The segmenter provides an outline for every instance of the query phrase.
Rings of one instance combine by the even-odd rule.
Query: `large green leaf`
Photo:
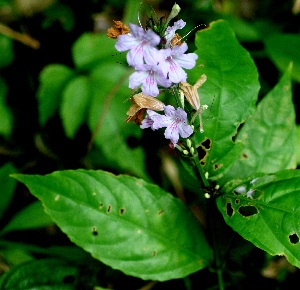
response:
[[[204,134],[199,132],[196,136],[197,143],[202,149],[203,154],[202,163],[204,170],[209,173],[209,177],[213,179],[220,178],[229,168],[235,160],[240,149],[240,144],[235,144],[231,139],[236,133],[238,126],[243,122],[254,112],[259,88],[258,75],[256,67],[248,52],[238,43],[233,31],[227,22],[223,21],[212,22],[209,28],[202,30],[196,34],[196,42],[198,58],[195,68],[188,72],[189,77],[188,82],[192,85],[204,73],[207,77],[207,81],[198,90],[202,105],[206,103],[209,107],[202,116],[205,121],[204,128]]]
[[[223,195],[217,199],[217,204],[227,224],[230,226],[243,237],[262,249],[273,255],[282,255],[286,256],[290,263],[300,268],[300,230],[299,226],[300,214],[300,201],[299,197],[300,187],[300,170],[285,170],[271,175],[265,175],[261,174],[247,179],[236,179],[226,184],[222,190]]]
[[[297,133],[295,119],[295,110],[292,98],[292,93],[290,76],[291,72],[291,67],[284,75],[279,82],[273,89],[259,104],[255,113],[246,123],[242,128],[237,137],[244,144],[237,160],[225,178],[227,181],[234,178],[244,178],[249,176],[253,173],[258,172],[272,173],[286,169],[296,169],[296,163]]]
[[[300,56],[299,52],[300,44],[300,34],[281,34],[277,33],[265,38],[265,44],[266,50],[269,55],[271,59],[280,70],[285,71],[291,62],[293,62],[293,67],[292,78],[298,82],[300,82]]]
[[[0,168],[0,186],[1,184],[0,191],[0,220],[3,215],[7,209],[13,197],[16,184],[15,180],[9,177],[9,174],[16,173],[16,169],[14,167],[11,163],[7,163]]]
[[[31,175],[14,175],[14,177],[25,184],[33,194],[42,200],[46,211],[72,241],[109,266],[121,270],[127,274],[139,277],[143,279],[164,280],[183,277],[205,267],[213,257],[200,224],[187,207],[179,200],[155,185],[150,184],[140,179],[123,175],[117,177],[103,171],[76,170],[55,172],[45,176]]]
[[[77,76],[70,81],[66,86],[63,92],[62,97],[62,101],[60,107],[60,114],[65,131],[68,138],[73,138],[76,132],[80,126],[84,121],[86,116],[86,112],[89,101],[90,92],[89,89],[89,82],[86,76]]]
[[[0,290],[12,290],[10,289],[19,290],[29,289],[31,290],[35,289],[52,290],[71,290],[75,289],[75,286],[80,278],[80,271],[79,267],[75,265],[65,261],[53,259],[46,259],[42,260],[34,260],[14,267],[1,278],[0,283]]]
[[[125,123],[126,113],[131,104],[130,102],[124,104],[124,99],[131,95],[128,86],[128,70],[121,65],[109,63],[109,64],[99,66],[92,71],[90,75],[91,83],[90,87],[93,92],[93,98],[89,110],[88,123],[91,131],[95,133],[95,143],[100,148],[104,155],[108,157],[113,168],[119,168],[124,172],[130,172],[140,177],[146,178],[145,161],[145,155],[143,149],[139,146],[134,148],[130,148],[127,143],[127,139],[131,137],[138,139],[141,137],[142,131],[138,126],[131,123]]]
[[[37,96],[39,108],[39,120],[41,125],[44,125],[49,118],[53,116],[58,108],[60,103],[63,90],[69,81],[74,77],[75,73],[69,68],[64,65],[58,64],[50,64],[43,69],[39,76],[40,84],[38,89]]]

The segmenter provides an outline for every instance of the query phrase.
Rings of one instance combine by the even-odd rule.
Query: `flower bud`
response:
[[[167,27],[169,22],[178,15],[181,10],[181,9],[179,5],[175,3],[172,8],[171,12],[168,18],[167,19],[165,26],[166,27]]]

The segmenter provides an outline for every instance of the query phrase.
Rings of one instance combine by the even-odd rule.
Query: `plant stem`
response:
[[[198,173],[201,181],[204,187],[209,187],[209,183],[205,176],[204,172],[199,160],[199,156],[196,149],[195,142],[195,136],[193,136],[192,141],[192,143],[194,148],[194,152],[196,152],[192,157],[192,158],[195,163],[197,170]]]
[[[224,290],[225,288],[223,277],[222,272],[224,271],[221,269],[217,269],[217,274],[218,280],[219,290]]]

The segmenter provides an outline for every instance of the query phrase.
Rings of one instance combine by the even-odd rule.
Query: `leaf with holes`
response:
[[[296,169],[297,132],[295,118],[295,110],[292,98],[291,80],[290,77],[292,66],[287,71],[283,76],[279,82],[267,96],[260,102],[254,115],[246,123],[242,128],[237,137],[243,144],[242,149],[237,160],[226,176],[224,180],[228,181],[235,178],[245,178],[256,172],[272,173],[286,169]]]
[[[201,162],[205,171],[209,172],[209,177],[213,179],[220,178],[229,168],[235,160],[240,150],[240,143],[235,144],[232,140],[236,133],[238,126],[245,121],[254,111],[259,89],[258,74],[256,67],[249,53],[240,45],[228,23],[224,21],[212,22],[209,28],[197,32],[195,42],[198,49],[196,51],[198,58],[195,68],[189,72],[189,83],[192,84],[203,74],[207,75],[207,80],[198,90],[202,105],[206,104],[210,107],[203,114],[203,119],[206,120],[204,126],[204,133],[197,132],[196,137],[197,145],[203,154]]]
[[[204,235],[201,225],[188,208],[179,200],[155,185],[150,184],[140,179],[124,175],[116,176],[102,171],[74,170],[55,172],[46,176],[30,175],[13,175],[16,179],[24,183],[35,196],[42,200],[46,211],[72,241],[109,266],[121,270],[127,274],[145,279],[160,280],[160,281],[184,277],[205,267],[212,260],[212,253]]]
[[[247,179],[237,179],[229,182],[223,187],[222,192],[224,195],[217,198],[217,204],[227,224],[230,226],[244,238],[265,251],[272,255],[282,255],[286,256],[290,263],[300,268],[300,244],[299,240],[300,234],[299,222],[300,216],[300,201],[299,197],[300,185],[300,170],[285,170],[277,173],[268,175],[260,174]]]

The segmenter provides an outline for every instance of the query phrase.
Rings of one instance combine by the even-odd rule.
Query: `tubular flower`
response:
[[[165,78],[165,77],[159,66],[155,65],[143,64],[145,65],[141,65],[135,66],[135,67],[137,71],[132,74],[129,78],[129,86],[130,88],[134,88],[142,83],[142,92],[146,95],[156,97],[159,93],[158,84],[166,88],[170,87],[171,85],[171,81]]]
[[[168,74],[169,79],[174,83],[186,82],[187,76],[186,72],[182,68],[190,69],[195,66],[198,55],[194,53],[185,54],[186,50],[187,52],[188,47],[186,43],[182,43],[181,46],[176,45],[171,48],[166,49],[161,51],[164,61],[160,62],[160,66],[166,78]]]
[[[172,27],[168,26],[168,27],[165,32],[164,37],[166,41],[166,45],[165,46],[166,48],[170,48],[172,39],[174,38],[176,30],[181,29],[186,25],[186,24],[187,23],[182,20],[178,20],[177,23],[176,21]]]
[[[160,43],[160,37],[156,33],[151,30],[144,31],[144,29],[136,25],[130,23],[129,25],[131,33],[131,35],[120,35],[115,46],[118,51],[125,51],[129,50],[129,51],[126,57],[129,65],[133,66],[140,65],[144,64],[144,58],[147,63],[148,59],[148,56],[153,54],[152,50],[158,50],[153,47]]]
[[[127,112],[128,117],[126,118],[125,122],[133,121],[136,124],[141,125],[142,122],[144,118],[144,114],[146,110],[147,109],[159,111],[163,111],[164,109],[164,103],[153,97],[144,95],[142,92],[133,96],[130,100],[133,103]]]
[[[175,109],[173,106],[169,105],[164,107],[165,115],[161,115],[152,111],[148,110],[146,118],[143,121],[141,127],[142,129],[150,127],[154,130],[161,128],[166,127],[164,135],[166,139],[170,139],[173,144],[177,144],[179,137],[186,138],[190,136],[193,132],[192,126],[186,124],[187,118],[187,113],[183,109],[179,108]]]

